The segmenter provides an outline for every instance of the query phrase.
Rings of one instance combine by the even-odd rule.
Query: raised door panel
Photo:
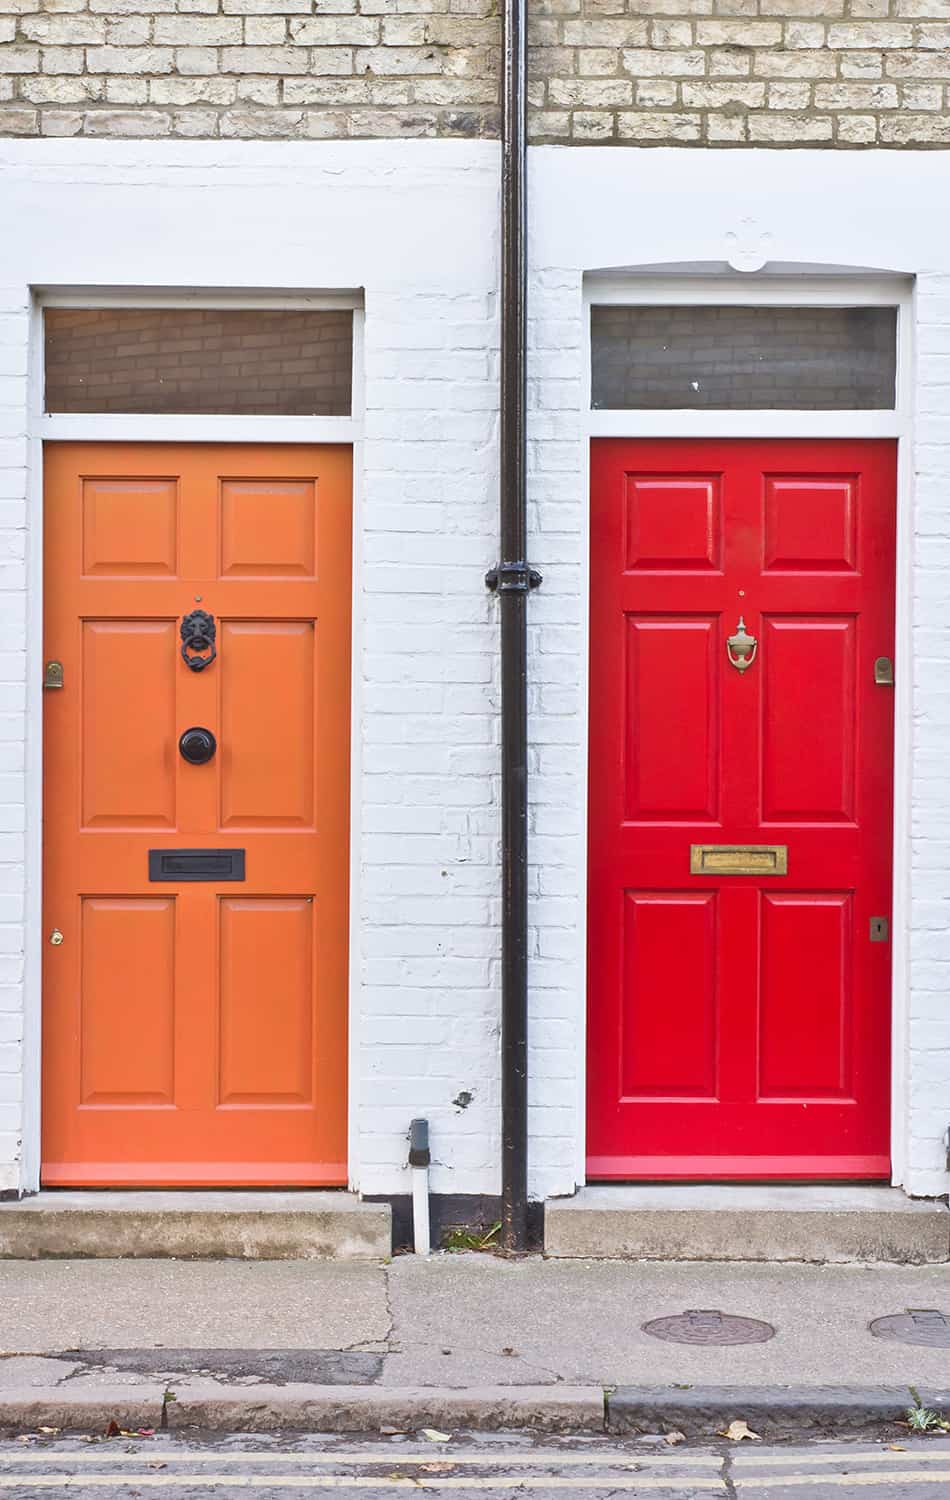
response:
[[[82,622],[81,746],[82,826],[90,830],[120,830],[171,829],[176,826],[176,676],[178,657],[174,620],[120,619],[88,619]]]
[[[625,733],[623,755],[624,817],[627,822],[716,820],[719,810],[719,687],[718,620],[714,617],[625,617]]]
[[[759,1098],[838,1098],[850,1095],[853,1021],[853,892],[768,892],[762,894],[759,987]]]
[[[218,1101],[220,1105],[305,1105],[313,1096],[313,901],[306,898],[239,897],[220,900],[220,1053]]]
[[[626,571],[716,572],[721,566],[721,504],[719,476],[674,476],[629,474],[627,478],[624,517],[624,565]]]
[[[303,829],[315,826],[315,687],[316,623],[308,620],[224,621],[221,630],[221,828]]]
[[[854,572],[857,567],[858,543],[858,481],[855,475],[818,476],[767,475],[764,485],[763,561],[766,572]]]
[[[316,573],[316,483],[311,480],[276,480],[222,479],[220,487],[220,575],[225,578],[313,578]]]
[[[623,898],[621,1095],[626,1098],[712,1098],[716,1092],[718,1029],[718,917],[716,892],[625,892]]]
[[[857,749],[857,618],[845,615],[828,617],[775,617],[763,619],[760,664],[763,688],[762,735],[762,817],[766,823],[853,823],[856,815],[855,773]]]
[[[88,477],[81,482],[82,570],[84,576],[100,578],[171,578],[178,573],[178,481],[173,478],[118,478]]]
[[[81,901],[80,1100],[86,1106],[173,1105],[175,1089],[175,900],[171,897],[88,897]]]

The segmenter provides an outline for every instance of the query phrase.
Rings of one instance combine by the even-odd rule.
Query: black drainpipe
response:
[[[486,575],[486,584],[499,594],[501,617],[502,815],[502,1244],[510,1251],[527,1249],[527,660],[526,601],[529,593],[542,579],[526,562],[526,0],[504,0],[503,28],[501,236],[500,501],[501,562]]]

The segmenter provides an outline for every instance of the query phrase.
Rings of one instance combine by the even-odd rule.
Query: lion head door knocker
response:
[[[216,657],[216,628],[213,616],[204,610],[196,609],[183,618],[180,626],[181,646],[181,657],[190,670],[200,672],[210,665]]]
[[[730,662],[742,675],[752,664],[756,655],[758,643],[757,638],[747,632],[745,625],[744,618],[740,615],[736,632],[726,640],[727,655]]]

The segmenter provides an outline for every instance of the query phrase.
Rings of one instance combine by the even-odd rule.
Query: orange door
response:
[[[45,692],[45,790],[43,1182],[54,1185],[296,1185],[345,1183],[351,456],[345,447],[58,444],[46,448],[45,656],[63,665],[63,687]],[[206,620],[186,621],[197,610],[214,619],[213,648]]]

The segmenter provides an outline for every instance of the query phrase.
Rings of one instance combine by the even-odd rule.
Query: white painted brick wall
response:
[[[4,645],[0,657],[0,1191],[18,1187],[23,1130],[24,942],[25,777],[26,515],[25,503],[28,306],[24,288],[4,284],[0,278],[0,639]]]
[[[0,271],[0,637],[4,645],[0,657],[0,1191],[20,1186],[19,1166],[23,1136],[23,984],[24,964],[23,911],[26,882],[24,878],[24,811],[26,800],[24,773],[26,646],[26,505],[23,500],[26,463],[27,337],[30,316],[24,289],[5,285]]]
[[[904,1090],[897,1126],[906,1148],[902,1182],[916,1196],[943,1195],[949,1188],[944,1138],[950,1119],[950,247],[950,206],[930,200],[943,168],[906,155],[892,166],[882,154],[866,159],[857,175],[842,161],[803,152],[797,161],[762,151],[745,155],[618,151],[574,153],[540,146],[532,151],[531,289],[529,303],[529,429],[530,561],[544,572],[543,590],[530,601],[532,782],[531,1155],[534,1194],[567,1193],[583,1178],[584,1051],[576,1044],[584,1023],[586,852],[583,816],[587,792],[586,652],[588,503],[583,390],[586,355],[583,300],[584,271],[649,266],[722,272],[732,235],[754,214],[754,235],[768,232],[770,257],[814,272],[827,265],[916,271],[916,441],[912,504],[913,576],[907,580],[912,598],[914,652],[908,985],[906,1030],[895,1038],[895,1067]],[[873,205],[889,202],[885,223]]]
[[[364,1192],[405,1191],[408,1121],[419,1113],[431,1118],[437,1192],[498,1191],[498,843],[496,607],[482,580],[497,550],[497,145],[467,142],[148,146],[126,143],[9,143],[0,154],[0,192],[18,229],[8,253],[11,290],[0,301],[0,397],[0,778],[0,1188],[20,1186],[23,926],[13,902],[23,897],[23,712],[26,576],[22,559],[28,482],[25,439],[26,283],[220,287],[225,268],[233,286],[365,287],[365,442],[356,516],[355,668],[360,769],[352,789],[360,824],[352,855],[358,871],[353,972],[353,1171]],[[151,211],[160,192],[165,240]],[[272,234],[275,215],[282,228],[278,255]],[[95,238],[72,231],[94,220]]]
[[[583,342],[581,279],[576,269],[544,266],[534,270],[529,303],[529,559],[543,573],[543,586],[529,601],[529,675],[531,924],[529,1066],[530,1190],[533,1196],[569,1192],[583,1177],[583,1041],[587,962],[582,945],[586,907],[586,538],[586,476],[583,470]]]
[[[914,769],[911,866],[912,934],[910,972],[911,996],[907,1064],[908,1176],[917,1194],[941,1194],[947,1192],[946,1133],[950,1124],[950,273],[921,275],[916,287],[917,401],[915,471],[913,626],[914,652],[913,751]]]
[[[24,670],[29,599],[25,415],[28,284],[219,287],[226,273],[234,286],[366,287],[365,433],[354,607],[359,771],[352,791],[358,810],[353,1006],[353,1168],[365,1192],[404,1192],[407,1123],[420,1112],[432,1120],[437,1192],[498,1192],[499,860],[497,610],[482,581],[497,552],[497,147],[460,141],[329,144],[22,142],[0,149],[0,193],[17,232],[0,245],[0,993],[0,1188],[20,1186],[22,1110],[36,1110],[29,1077],[21,1090],[19,1056],[35,1063],[36,1007],[24,1017],[22,898],[34,896],[23,875]],[[725,236],[753,211],[781,261],[917,269],[919,401],[915,523],[914,827],[910,1017],[896,1060],[907,1086],[907,1182],[917,1194],[946,1191],[941,1138],[950,1114],[950,944],[950,778],[947,774],[950,673],[950,210],[934,154],[686,153],[589,148],[578,153],[542,147],[532,150],[529,487],[531,558],[545,578],[530,602],[531,858],[531,1184],[534,1195],[569,1192],[583,1175],[586,852],[586,490],[582,276],[588,268],[689,261],[723,265]]]
[[[362,594],[366,623],[363,655],[362,782],[361,1036],[358,1131],[362,1190],[381,1193],[405,1185],[406,1128],[415,1114],[430,1118],[434,1192],[498,1191],[498,927],[497,630],[494,607],[482,580],[495,555],[497,464],[497,305],[493,288],[445,293],[369,292],[366,305],[366,438]]]

